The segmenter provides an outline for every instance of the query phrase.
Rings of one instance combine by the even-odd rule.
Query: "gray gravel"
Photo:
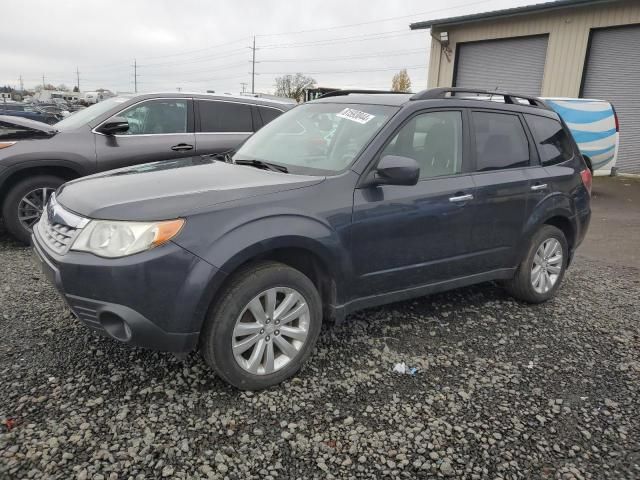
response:
[[[494,285],[484,285],[361,312],[342,326],[324,328],[310,364],[297,378],[269,391],[251,394],[233,390],[212,375],[196,353],[181,362],[170,355],[123,347],[89,332],[69,315],[53,289],[31,263],[29,251],[0,236],[0,380],[0,478],[120,479],[131,478],[374,478],[605,479],[640,478],[640,294],[639,270],[579,259],[569,273],[559,297],[544,306],[529,306],[513,301]],[[395,362],[419,368],[415,377],[391,372]]]

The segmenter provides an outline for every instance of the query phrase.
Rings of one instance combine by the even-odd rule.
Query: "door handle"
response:
[[[171,147],[172,150],[177,151],[186,151],[191,150],[193,149],[193,145],[188,144],[184,143],[180,143]]]
[[[467,202],[468,201],[473,200],[474,196],[471,194],[467,194],[458,196],[451,197],[450,196],[449,201],[453,203],[463,202]]]
[[[547,184],[539,184],[531,186],[531,190],[533,191],[537,191],[542,190],[547,188]]]

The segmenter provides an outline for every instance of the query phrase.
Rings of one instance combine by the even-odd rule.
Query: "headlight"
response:
[[[70,250],[89,252],[99,256],[112,258],[126,256],[150,249],[167,242],[178,234],[184,224],[183,218],[169,221],[151,222],[135,222],[96,220],[91,220],[78,236]]]

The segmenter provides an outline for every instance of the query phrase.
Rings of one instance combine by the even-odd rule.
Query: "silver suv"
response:
[[[69,180],[102,171],[170,158],[219,153],[235,149],[255,131],[295,105],[290,101],[240,96],[191,93],[157,93],[113,97],[76,113],[53,125],[16,117],[0,116],[0,206],[6,228],[14,237],[26,243],[29,241],[31,227],[37,222],[50,195],[61,185]]]

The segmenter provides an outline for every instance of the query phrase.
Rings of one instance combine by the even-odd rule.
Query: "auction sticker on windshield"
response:
[[[350,120],[361,124],[365,124],[375,117],[375,116],[362,111],[357,110],[349,108],[344,109],[335,116],[342,118]]]

